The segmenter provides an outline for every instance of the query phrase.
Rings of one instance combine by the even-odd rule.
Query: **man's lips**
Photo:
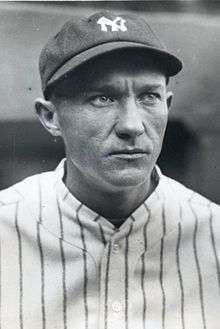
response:
[[[131,148],[129,149],[125,149],[115,150],[109,153],[110,156],[124,158],[131,158],[129,159],[136,158],[141,158],[150,153],[142,149],[138,148]]]
[[[125,154],[131,154],[129,155],[136,154],[145,154],[150,153],[142,149],[136,148],[131,148],[133,149],[129,148],[131,149],[123,149],[117,150],[110,152],[110,155]]]

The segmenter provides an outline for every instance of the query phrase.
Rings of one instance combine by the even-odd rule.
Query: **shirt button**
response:
[[[118,301],[114,301],[112,304],[112,309],[113,311],[118,313],[119,312],[122,310],[122,304]]]
[[[120,247],[118,243],[114,243],[113,246],[113,252],[115,253],[119,253]]]

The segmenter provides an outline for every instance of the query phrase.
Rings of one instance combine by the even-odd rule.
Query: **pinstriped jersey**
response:
[[[125,329],[219,329],[220,312],[220,207],[182,185],[158,172],[159,182],[156,189],[144,203],[117,229],[107,219],[96,213],[77,200],[67,189],[62,180],[64,171],[62,162],[54,172],[49,172],[31,177],[0,193],[1,266],[0,271],[1,288],[0,293],[0,329],[7,329]]]

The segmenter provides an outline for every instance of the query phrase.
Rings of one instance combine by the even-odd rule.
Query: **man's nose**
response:
[[[115,127],[116,133],[120,138],[128,139],[133,138],[135,138],[140,135],[143,134],[145,129],[144,126],[141,114],[141,110],[136,103],[134,99],[130,99],[125,102],[124,103],[119,105],[119,109],[118,113],[117,122]]]

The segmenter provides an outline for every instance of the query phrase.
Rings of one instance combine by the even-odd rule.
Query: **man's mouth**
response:
[[[127,149],[122,149],[111,152],[110,155],[111,156],[118,158],[127,159],[136,159],[145,157],[148,153],[142,149],[136,148],[131,148]]]

